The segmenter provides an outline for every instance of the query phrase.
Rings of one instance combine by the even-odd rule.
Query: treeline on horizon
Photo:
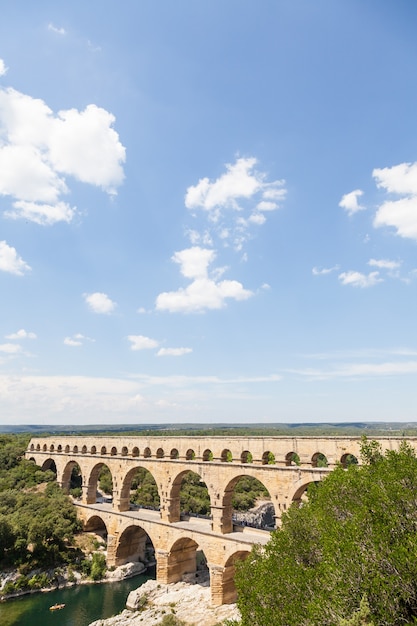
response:
[[[347,422],[334,424],[328,423],[270,424],[178,424],[171,424],[119,425],[115,426],[103,425],[82,425],[75,427],[71,425],[0,425],[0,433],[16,433],[27,434],[33,437],[39,436],[43,437],[55,435],[87,435],[91,434],[105,436],[175,436],[259,436],[263,437],[282,436],[360,436],[365,434],[369,437],[376,436],[408,437],[417,436],[417,423],[407,422]]]

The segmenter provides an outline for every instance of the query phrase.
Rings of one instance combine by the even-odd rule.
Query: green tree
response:
[[[255,547],[249,558],[238,567],[236,582],[238,590],[238,604],[242,617],[242,626],[335,626],[348,616],[354,616],[364,596],[369,603],[370,615],[368,621],[387,626],[408,623],[417,615],[417,461],[414,451],[404,443],[398,451],[382,452],[377,444],[365,440],[362,445],[363,466],[351,465],[346,469],[339,467],[317,485],[312,485],[308,491],[308,501],[299,508],[292,506],[283,518],[282,528],[274,533],[266,547]]]

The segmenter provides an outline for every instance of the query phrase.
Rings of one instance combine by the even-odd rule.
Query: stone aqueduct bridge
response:
[[[73,468],[78,464],[82,475],[82,501],[76,504],[85,530],[92,530],[105,527],[107,531],[107,561],[110,566],[145,557],[146,542],[149,537],[154,546],[157,565],[157,580],[166,583],[177,582],[185,575],[196,573],[196,550],[203,550],[210,572],[211,595],[213,604],[233,602],[236,597],[234,574],[236,561],[246,557],[254,543],[266,544],[269,532],[234,526],[232,516],[232,499],[235,486],[240,478],[248,476],[257,478],[269,491],[278,524],[282,513],[294,501],[299,501],[310,483],[320,480],[339,463],[345,465],[349,454],[360,458],[360,438],[356,437],[153,437],[53,436],[31,439],[26,455],[45,470],[55,464],[58,483],[68,492]],[[190,470],[198,474],[207,486],[211,504],[211,519],[180,519],[180,487],[185,474]],[[130,510],[130,490],[133,477],[139,467],[146,468],[156,481],[160,498],[160,511]],[[97,482],[103,464],[109,468],[113,482],[112,504],[97,502]],[[384,449],[398,449],[402,438],[372,438],[379,441]],[[316,467],[322,454],[327,458],[327,467]],[[294,454],[298,455],[300,465],[294,465]],[[408,441],[417,448],[417,439]]]

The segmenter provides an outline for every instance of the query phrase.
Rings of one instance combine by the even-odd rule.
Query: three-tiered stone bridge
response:
[[[233,602],[236,598],[234,575],[236,561],[246,558],[255,543],[265,544],[269,538],[269,531],[239,526],[233,523],[232,500],[235,486],[242,477],[254,477],[267,488],[275,511],[276,525],[292,502],[299,502],[310,483],[322,480],[338,463],[345,467],[351,460],[360,462],[360,437],[213,437],[67,436],[56,436],[31,439],[26,455],[44,469],[54,468],[59,485],[68,493],[73,469],[78,465],[82,476],[82,499],[75,502],[85,530],[105,530],[107,535],[107,566],[117,566],[132,560],[146,560],[146,545],[152,541],[157,565],[157,581],[164,583],[172,583],[194,575],[198,577],[196,551],[203,551],[209,571],[212,603],[216,605]],[[211,503],[211,519],[191,517],[185,520],[180,513],[180,490],[183,479],[189,471],[195,472],[206,485]],[[131,483],[139,467],[150,471],[157,485],[160,499],[160,510],[132,509],[130,502]],[[97,497],[99,475],[104,465],[111,471],[114,494],[106,501]],[[403,438],[372,438],[378,440],[383,449],[397,449]]]

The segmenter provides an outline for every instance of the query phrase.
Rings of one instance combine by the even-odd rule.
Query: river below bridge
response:
[[[22,596],[5,602],[0,603],[0,626],[86,626],[95,620],[108,618],[121,612],[125,607],[128,594],[149,579],[154,577],[151,572],[122,581],[109,583],[79,585],[59,590]],[[63,610],[49,611],[51,605],[65,603]]]

